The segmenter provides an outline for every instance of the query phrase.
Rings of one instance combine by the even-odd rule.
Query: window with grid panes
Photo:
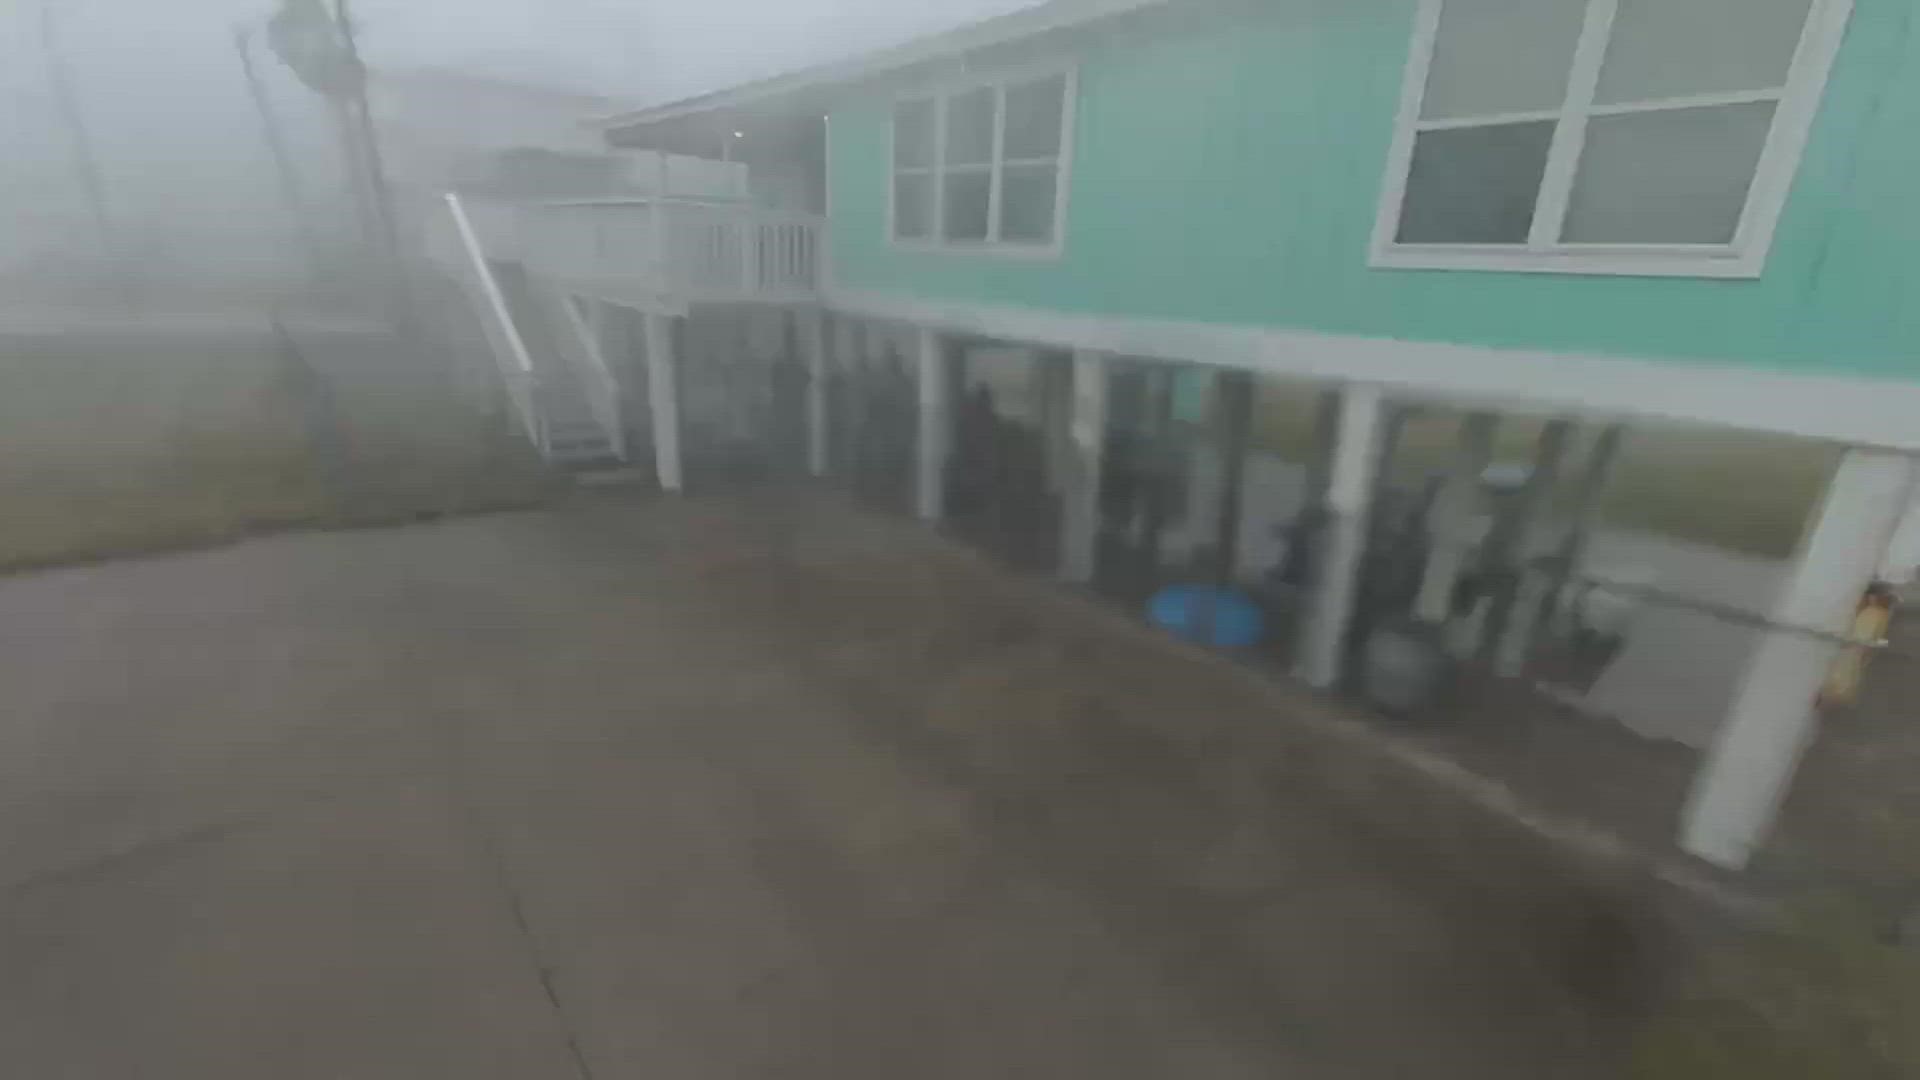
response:
[[[890,234],[895,240],[955,247],[1048,250],[1057,248],[1064,192],[1072,78],[1069,72],[1054,72],[966,85],[897,103],[894,108]]]
[[[1380,236],[1384,253],[1426,253],[1437,267],[1453,252],[1469,267],[1480,252],[1513,256],[1497,268],[1527,270],[1526,257],[1571,259],[1564,268],[1605,272],[1609,256],[1626,257],[1645,269],[1649,255],[1710,261],[1762,247],[1773,223],[1756,187],[1789,177],[1830,60],[1820,29],[1845,20],[1845,0],[1429,0],[1412,70],[1421,80],[1417,99],[1397,142],[1398,198],[1383,203]]]

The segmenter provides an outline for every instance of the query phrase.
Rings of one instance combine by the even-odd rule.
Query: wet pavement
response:
[[[41,1078],[557,1077],[1531,1077],[1609,1075],[1639,997],[1636,919],[1530,843],[1297,733],[1287,715],[1140,635],[1107,628],[1042,585],[1002,575],[914,528],[813,496],[663,502],[611,491],[546,511],[248,542],[226,549],[18,576],[0,585],[0,1073]]]

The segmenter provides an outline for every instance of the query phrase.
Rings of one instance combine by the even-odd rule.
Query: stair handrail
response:
[[[503,292],[487,264],[486,254],[458,193],[449,191],[444,194],[444,200],[466,259],[470,285],[477,288],[480,298],[492,318],[488,339],[495,344],[494,357],[510,402],[526,435],[542,453],[546,451],[544,431],[536,398],[537,379],[530,354],[507,305]]]

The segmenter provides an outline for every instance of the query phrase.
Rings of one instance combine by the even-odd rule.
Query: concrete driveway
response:
[[[1607,1075],[1615,1036],[1591,1008],[1506,914],[1447,899],[1446,877],[1312,801],[1310,780],[1234,797],[1213,769],[1238,757],[1210,704],[1163,737],[1115,720],[1167,682],[1138,658],[1116,665],[1146,681],[1099,706],[1020,705],[1006,695],[1034,670],[1010,642],[1060,636],[1013,620],[955,647],[965,676],[908,669],[893,634],[851,604],[898,593],[876,577],[869,596],[802,592],[793,567],[897,565],[908,529],[841,535],[851,515],[774,516],[609,495],[559,509],[366,532],[280,536],[220,550],[15,577],[0,586],[0,1075],[54,1078],[478,1078],[1541,1076]],[[1099,633],[1074,631],[1066,671],[1100,662]],[[926,746],[961,748],[981,769],[927,767]],[[788,619],[754,613],[778,599]]]

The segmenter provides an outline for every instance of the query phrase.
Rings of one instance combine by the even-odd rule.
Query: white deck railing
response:
[[[816,291],[820,274],[820,218],[735,204],[648,198],[626,198],[523,205],[518,214],[517,245],[528,270],[573,288],[617,299],[623,296],[666,297],[701,301],[805,299]]]

